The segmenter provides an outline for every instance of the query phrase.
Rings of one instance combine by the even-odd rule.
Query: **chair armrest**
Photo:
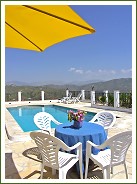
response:
[[[41,130],[43,133],[48,132],[46,133],[50,134],[50,131],[42,129]]]
[[[66,151],[70,151],[76,149],[82,152],[82,144],[83,143],[79,142],[73,146],[70,147],[65,144],[64,145],[63,144],[61,148]]]
[[[100,145],[97,145],[90,141],[87,141],[86,145],[87,147],[88,150],[89,148],[89,151],[92,146],[98,149],[102,149],[106,148],[106,144],[104,143]]]
[[[95,115],[89,122],[95,122],[97,118],[96,117]]]
[[[69,97],[63,97],[64,100],[69,100],[71,98]]]
[[[82,162],[82,144],[83,143],[79,142],[78,143],[71,147],[69,147],[70,150],[69,151],[76,149],[77,149],[77,155]]]
[[[67,145],[66,151],[70,151],[76,149],[80,149],[78,148],[82,147],[82,143],[79,142],[73,146],[69,147]]]
[[[52,121],[56,124],[58,125],[63,124],[61,123],[56,120],[52,118]]]

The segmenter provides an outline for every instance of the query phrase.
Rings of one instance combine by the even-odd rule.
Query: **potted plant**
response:
[[[84,115],[85,116],[87,112],[82,110],[78,110],[77,112],[72,111],[74,110],[69,110],[68,113],[68,120],[71,122],[73,119],[74,121],[73,127],[78,128],[82,127],[82,123],[84,119]]]

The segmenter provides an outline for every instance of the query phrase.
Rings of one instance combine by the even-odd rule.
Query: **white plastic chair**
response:
[[[99,124],[103,126],[107,134],[108,134],[108,129],[112,127],[115,123],[116,121],[116,117],[112,112],[106,111],[100,111],[102,112],[98,112],[89,122],[95,123]]]
[[[43,178],[43,174],[44,166],[46,166],[52,168],[52,174],[56,174],[56,170],[59,170],[59,179],[66,179],[66,176],[68,171],[75,163],[79,161],[80,174],[80,178],[83,179],[82,166],[82,143],[80,143],[80,142],[71,147],[68,147],[64,142],[59,139],[48,134],[47,134],[40,132],[31,132],[30,135],[37,145],[42,157],[41,174],[41,178]],[[77,149],[77,155],[64,152],[58,151],[62,148],[63,150],[70,151],[74,149]]]
[[[72,97],[72,99],[68,100],[67,103],[73,103],[80,102],[80,99],[82,95],[81,91],[77,96],[78,97]]]
[[[47,131],[50,135],[51,131],[51,121],[52,121],[56,124],[58,125],[63,123],[61,123],[56,120],[55,119],[52,115],[46,112],[40,112],[38,113],[34,116],[34,122],[39,129],[40,127],[40,130],[45,131]]]
[[[106,179],[110,179],[110,169],[112,172],[113,167],[121,164],[125,164],[124,165],[126,176],[127,179],[128,177],[126,165],[125,158],[126,160],[126,154],[128,149],[132,142],[132,131],[128,131],[117,134],[108,139],[101,145],[96,145],[90,141],[87,141],[86,146],[86,162],[85,177],[86,180],[88,172],[88,168],[89,158],[103,170],[103,178]],[[109,147],[109,148],[99,152],[97,155],[93,155],[91,152],[92,148],[92,146],[99,149],[103,149],[107,147]]]

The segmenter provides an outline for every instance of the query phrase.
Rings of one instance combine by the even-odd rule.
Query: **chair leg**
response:
[[[107,168],[103,169],[103,179],[107,179],[107,170],[106,169]]]
[[[86,160],[85,173],[85,179],[87,179],[88,169],[89,161],[89,157],[86,156]]]
[[[79,164],[80,172],[80,179],[84,179],[83,178],[82,165],[82,161],[79,160]]]
[[[113,174],[113,167],[111,167],[111,174]]]
[[[110,179],[110,167],[108,165],[107,170],[107,179]]]
[[[126,164],[125,162],[124,165],[126,175],[126,179],[128,179],[128,176]]]
[[[41,175],[40,177],[42,180],[43,176],[44,165],[42,161],[41,166]]]
[[[59,169],[59,179],[66,179],[66,171],[65,171],[61,169]]]
[[[106,179],[110,179],[110,167],[107,167],[103,169],[103,178]]]
[[[52,175],[56,175],[56,169],[53,169],[52,167]]]

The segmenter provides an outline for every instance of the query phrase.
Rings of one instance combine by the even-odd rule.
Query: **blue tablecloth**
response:
[[[102,144],[107,139],[107,135],[103,127],[100,125],[94,123],[88,122],[83,122],[83,124],[81,128],[77,129],[73,128],[73,123],[71,122],[70,124],[69,122],[57,126],[55,130],[55,136],[60,139],[66,144],[69,146],[72,146],[79,142],[83,143],[82,144],[82,147],[83,161],[85,161],[86,149],[86,142],[89,140],[98,145]],[[92,153],[97,155],[100,150],[99,150],[95,148],[92,148]]]

